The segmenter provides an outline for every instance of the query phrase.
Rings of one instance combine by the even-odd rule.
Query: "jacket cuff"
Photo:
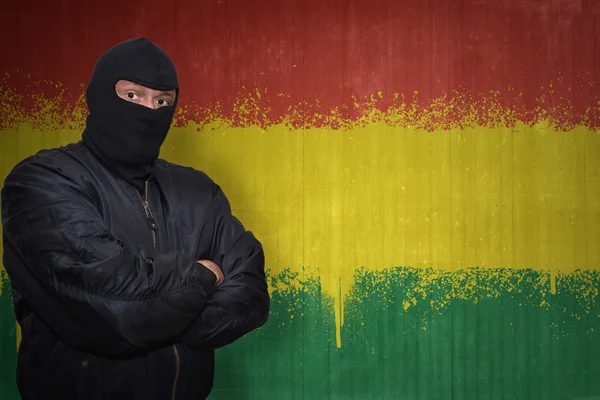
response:
[[[201,284],[207,297],[216,289],[216,285],[217,277],[212,271],[201,264],[196,263],[197,267],[198,266],[201,279]]]

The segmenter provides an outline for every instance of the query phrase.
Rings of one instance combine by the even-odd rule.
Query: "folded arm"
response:
[[[205,307],[207,295],[214,289],[215,275],[205,268],[200,268],[193,257],[174,253],[157,255],[155,259],[147,259],[139,254],[125,253],[123,243],[108,230],[92,201],[77,182],[50,161],[32,159],[18,165],[7,178],[2,193],[2,220],[5,252],[4,265],[13,283],[39,317],[64,341],[72,347],[97,354],[126,355],[177,340]]]
[[[262,246],[252,233],[245,230],[240,221],[232,215],[228,200],[220,188],[216,187],[213,201],[212,230],[210,259],[222,269],[225,278],[223,283],[208,297],[207,305],[194,324],[184,333],[183,342],[190,346],[200,348],[217,348],[231,343],[265,323],[269,315],[270,303],[264,268],[265,261]]]

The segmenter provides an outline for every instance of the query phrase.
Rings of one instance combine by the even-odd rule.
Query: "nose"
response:
[[[141,102],[141,106],[142,105],[145,107],[153,109],[156,109],[156,104],[151,100],[153,99],[145,99]]]

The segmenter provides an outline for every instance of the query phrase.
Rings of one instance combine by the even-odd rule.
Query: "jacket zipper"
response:
[[[151,229],[152,237],[153,247],[156,248],[156,231],[158,227],[154,216],[150,208],[148,200],[148,180],[145,183],[145,190],[143,195],[138,192],[146,215],[147,220]]]
[[[148,180],[145,183],[145,190],[143,195],[138,192],[151,230],[152,236],[153,248],[156,248],[156,231],[158,227],[154,216],[150,208],[148,198]],[[173,352],[175,357],[176,365],[175,376],[172,389],[172,400],[176,400],[176,392],[180,371],[180,358],[178,350],[176,345],[172,345]]]
[[[175,377],[172,390],[172,400],[176,400],[176,394],[177,384],[180,372],[180,360],[179,351],[178,353],[177,345],[172,345],[173,351],[175,356],[176,364],[176,370]]]

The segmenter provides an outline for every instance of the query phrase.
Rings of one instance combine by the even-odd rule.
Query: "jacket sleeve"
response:
[[[122,242],[108,230],[92,200],[82,189],[82,184],[71,178],[74,174],[65,174],[61,167],[34,159],[20,164],[9,174],[2,190],[2,218],[5,267],[15,287],[27,301],[34,312],[66,343],[76,349],[102,355],[128,355],[178,340],[205,307],[207,295],[214,287],[215,278],[211,271],[198,267],[193,255],[189,257],[175,253],[158,255],[155,259],[147,259],[139,254],[125,253]]]
[[[201,348],[217,348],[231,343],[265,323],[270,312],[270,299],[265,274],[265,261],[262,245],[251,232],[246,231],[238,219],[232,216],[229,202],[221,189],[217,187],[213,202],[213,220],[211,258],[222,270],[225,278],[223,283],[209,296],[206,308],[183,337],[184,343],[192,347]]]

